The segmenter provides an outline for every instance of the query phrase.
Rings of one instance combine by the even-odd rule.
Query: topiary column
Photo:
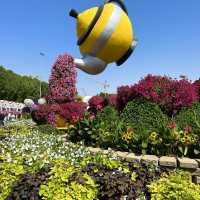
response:
[[[49,82],[48,103],[62,103],[71,102],[75,100],[75,96],[77,92],[76,87],[76,79],[77,75],[76,68],[74,63],[74,59],[69,55],[65,54],[63,55],[59,55],[55,63],[52,68],[51,73],[49,80]]]

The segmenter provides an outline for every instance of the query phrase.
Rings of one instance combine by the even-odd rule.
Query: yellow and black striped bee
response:
[[[90,74],[98,74],[102,72],[106,67],[110,63],[115,62],[118,66],[123,64],[127,60],[134,50],[137,43],[134,36],[132,24],[128,16],[127,10],[124,4],[121,0],[106,0],[102,6],[98,7],[94,7],[83,12],[79,14],[77,11],[73,10],[70,11],[70,16],[71,16],[77,19],[77,33],[78,41],[77,43],[80,49],[81,54],[83,55],[83,59],[75,59],[75,62],[78,68]]]

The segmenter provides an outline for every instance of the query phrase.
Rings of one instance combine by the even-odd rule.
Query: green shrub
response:
[[[127,104],[121,115],[121,118],[124,123],[129,124],[127,125],[133,128],[131,129],[130,129],[126,132],[122,133],[122,138],[128,145],[131,150],[138,153],[142,153],[146,154],[151,152],[151,145],[149,145],[149,138],[151,134],[155,132],[158,133],[162,132],[162,131],[167,124],[168,120],[168,117],[161,110],[159,106],[154,103],[148,101],[140,98],[136,99],[135,99]]]
[[[173,172],[168,175],[164,175],[158,180],[150,184],[149,188],[151,195],[151,200],[200,200],[200,186],[195,184],[191,182],[191,177],[190,173],[186,172],[178,171],[177,172]]]
[[[200,104],[199,102],[195,102],[190,108],[185,108],[180,111],[175,117],[175,120],[179,128],[182,129],[186,128],[187,126],[191,126],[194,133],[200,133]]]
[[[166,126],[168,119],[166,115],[162,112],[159,106],[154,103],[148,101],[143,99],[135,99],[127,104],[121,115],[122,120],[123,120],[131,126],[138,132],[150,132],[155,131],[159,132],[162,128]]]
[[[0,200],[5,200],[9,193],[11,192],[13,183],[18,179],[19,175],[23,174],[24,171],[23,166],[15,164],[9,163],[0,163]]]
[[[99,145],[106,148],[108,147],[112,147],[114,148],[117,146],[115,145],[120,145],[121,136],[121,132],[126,128],[124,123],[120,119],[119,115],[116,109],[112,107],[108,106],[104,108],[103,111],[98,113],[95,120],[96,125],[97,129],[93,134],[97,139]]]

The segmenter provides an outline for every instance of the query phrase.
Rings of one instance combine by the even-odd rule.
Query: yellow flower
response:
[[[122,135],[122,140],[123,140],[128,143],[131,143],[129,142],[133,139],[134,135],[133,129],[128,129],[126,133],[125,131]]]
[[[68,127],[69,129],[73,129],[75,126],[72,124],[71,123]]]
[[[155,132],[152,132],[149,137],[149,139],[153,141],[157,140],[158,136],[159,135]]]

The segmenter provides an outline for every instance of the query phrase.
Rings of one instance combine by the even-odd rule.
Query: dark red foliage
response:
[[[49,168],[43,168],[39,171],[34,173],[27,173],[22,175],[16,183],[14,183],[13,187],[6,200],[28,200],[38,200],[43,199],[39,196],[39,192],[40,186],[49,176],[48,171],[49,173]]]
[[[76,68],[72,57],[66,54],[58,56],[58,57],[55,63],[52,68],[51,75],[49,81],[49,86],[48,101],[52,102],[53,101],[57,103],[61,103],[70,102],[75,100],[75,96],[77,92],[75,84],[76,84],[76,75],[77,77]]]
[[[118,88],[117,104],[119,109],[122,110],[128,102],[132,100],[136,97],[143,97],[151,101],[156,103],[162,107],[169,115],[173,114],[180,110],[181,108],[191,106],[191,105],[194,101],[198,100],[198,94],[196,86],[193,84],[188,80],[184,79],[178,80],[165,76],[159,76],[147,75],[144,79],[140,80],[139,83],[136,84],[132,86],[125,86]]]

